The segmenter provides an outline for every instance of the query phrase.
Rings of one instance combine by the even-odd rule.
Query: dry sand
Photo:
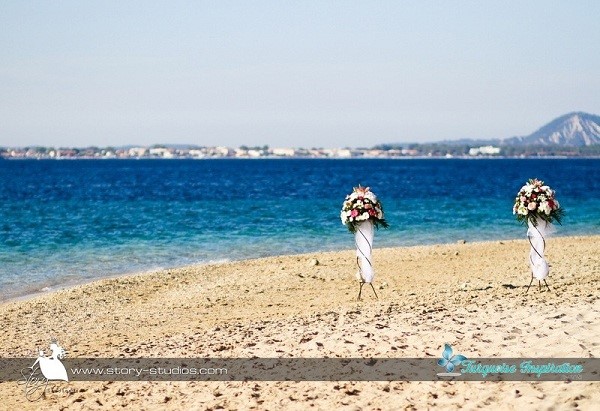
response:
[[[530,278],[526,257],[529,248],[526,240],[381,249],[374,250],[377,301],[369,287],[363,290],[363,301],[357,302],[354,251],[275,257],[231,263],[188,267],[94,282],[21,301],[0,304],[0,315],[3,334],[0,347],[6,357],[33,357],[36,347],[47,347],[51,337],[56,337],[72,357],[439,357],[446,341],[470,357],[600,357],[600,236],[552,238],[548,241],[547,256],[551,264],[550,292],[533,287],[526,296],[524,292]],[[0,408],[73,410],[88,409],[206,409],[324,409],[542,409],[596,409],[600,403],[600,383],[581,382],[248,382],[62,382],[68,390],[49,392],[38,402],[28,402],[16,382],[0,383]]]

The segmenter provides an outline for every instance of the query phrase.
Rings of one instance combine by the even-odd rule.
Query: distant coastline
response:
[[[571,112],[555,119],[528,136],[499,139],[467,139],[420,143],[415,142],[378,144],[370,148],[364,147],[311,148],[256,146],[241,145],[237,148],[222,146],[203,146],[192,144],[168,144],[108,146],[66,147],[28,145],[20,147],[0,147],[0,158],[15,159],[203,159],[226,158],[309,158],[324,159],[367,158],[371,159],[384,158],[568,158],[600,158],[600,116],[581,112]]]
[[[222,147],[175,146],[171,145],[108,147],[68,148],[43,147],[0,148],[0,159],[15,160],[79,160],[102,159],[158,159],[173,160],[190,159],[195,160],[218,159],[384,159],[438,159],[523,158],[600,158],[600,145],[578,147],[570,146],[502,146],[467,144],[450,144],[442,143],[420,144],[416,144],[375,146],[371,148],[271,148],[267,146],[257,147],[242,146],[238,148]]]
[[[523,159],[521,160],[536,159],[560,160],[577,159],[600,159],[600,155],[590,156],[549,156],[543,155],[538,156],[533,155],[529,156],[479,156],[475,157],[469,156],[432,156],[376,157],[370,157],[366,156],[358,157],[281,157],[274,156],[254,157],[227,157],[193,158],[182,157],[174,158],[101,158],[81,157],[52,159],[54,158],[8,158],[0,157],[0,161],[4,160],[11,161],[72,161],[124,161],[128,160],[157,161],[179,161],[183,160],[202,161],[233,161],[248,160],[252,161],[269,160],[329,160],[334,161],[357,160],[389,160],[400,161],[423,160],[466,160],[471,161],[484,160]]]

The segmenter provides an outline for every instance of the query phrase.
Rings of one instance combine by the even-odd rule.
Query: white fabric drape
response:
[[[372,262],[372,250],[374,235],[374,223],[370,220],[359,222],[355,233],[356,253],[359,265],[359,269],[357,272],[357,279],[362,282],[371,283],[374,278],[374,270]]]
[[[530,248],[529,259],[532,272],[534,278],[540,281],[548,277],[549,273],[549,266],[544,257],[545,245],[545,238],[556,230],[553,225],[543,220],[539,219],[537,221],[537,226],[534,226],[531,221],[528,221],[528,229],[527,234],[530,244]]]

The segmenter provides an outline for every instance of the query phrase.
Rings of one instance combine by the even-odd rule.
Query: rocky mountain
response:
[[[528,136],[508,138],[502,141],[501,144],[506,145],[548,145],[571,146],[587,146],[600,144],[600,116],[590,114],[581,112],[573,112],[560,117],[554,120]]]

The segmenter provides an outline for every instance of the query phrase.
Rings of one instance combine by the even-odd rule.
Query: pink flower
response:
[[[354,210],[351,210],[351,217],[355,217],[358,216],[359,213],[358,212],[356,209],[352,209]]]
[[[532,202],[528,204],[527,208],[531,211],[535,210],[537,208],[537,204],[534,202]]]

